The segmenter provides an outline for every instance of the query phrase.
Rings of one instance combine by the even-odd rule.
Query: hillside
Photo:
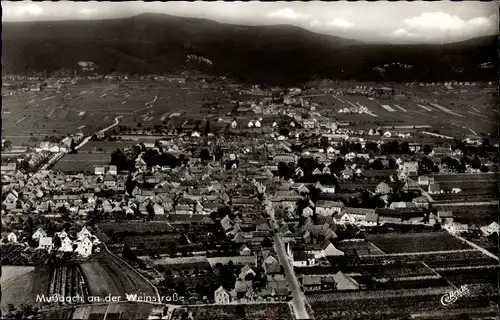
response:
[[[441,45],[399,45],[365,44],[358,41],[313,33],[297,27],[285,25],[249,27],[218,23],[211,20],[179,17],[157,14],[143,14],[129,18],[93,21],[71,21],[3,23],[2,61],[5,73],[26,73],[38,71],[52,72],[62,68],[75,68],[78,61],[95,61],[101,74],[117,71],[135,74],[155,73],[190,68],[197,68],[219,75],[227,75],[251,82],[286,83],[304,81],[316,76],[344,79],[373,80],[444,80],[449,79],[496,80],[495,69],[477,69],[478,64],[496,60],[496,37],[479,38],[460,43]],[[402,70],[388,70],[383,75],[373,71],[374,67],[394,62],[412,64],[414,68]],[[192,53],[212,61],[211,65],[186,63],[186,57]]]

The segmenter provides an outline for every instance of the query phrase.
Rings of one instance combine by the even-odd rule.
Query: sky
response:
[[[170,2],[139,2],[135,1],[114,3],[110,2],[73,2],[69,1],[49,2],[37,2],[23,1],[17,2],[1,1],[3,12],[3,22],[30,21],[43,21],[85,19],[105,19],[126,17],[148,12],[210,19],[224,23],[251,25],[289,24],[305,28],[314,32],[367,41],[401,43],[413,42],[426,43],[454,42],[479,36],[498,34],[498,1],[491,2],[465,1],[460,2],[442,1],[429,2],[423,1],[408,2],[404,1],[394,2],[379,1],[375,2],[322,2],[318,1],[306,2],[203,2],[199,1],[191,2],[178,1]]]

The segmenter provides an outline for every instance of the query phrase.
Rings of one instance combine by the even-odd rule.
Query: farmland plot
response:
[[[429,233],[414,233],[406,234],[392,233],[380,235],[366,234],[367,239],[381,249],[384,253],[409,253],[435,251],[446,251],[466,249],[471,249],[471,247],[452,236],[444,232],[433,232]]]
[[[83,297],[81,303],[85,302],[88,295],[88,289],[80,267],[75,265],[64,265],[60,266],[56,266],[52,269],[51,276],[51,281],[49,289],[49,295],[57,294],[64,297]]]
[[[246,318],[251,319],[266,319],[289,320],[293,319],[290,309],[286,303],[279,303],[267,304],[263,303],[261,304],[254,304],[242,305],[246,314]],[[241,315],[237,313],[237,308],[233,305],[226,306],[206,306],[188,307],[187,310],[188,313],[192,312],[192,320],[213,319],[241,319]],[[181,320],[182,316],[181,309],[176,309],[172,316],[172,320]]]
[[[81,264],[83,274],[89,287],[89,295],[103,297],[109,294],[116,296],[122,296],[122,299],[126,299],[125,293],[142,293],[152,297],[156,297],[156,293],[153,287],[148,283],[131,268],[118,258],[103,251],[94,261]]]
[[[45,294],[48,292],[50,280],[50,266],[36,267],[6,266],[2,267],[1,287],[2,291],[1,308],[7,307],[7,305],[12,304],[15,306],[20,306],[21,304],[30,305],[36,305],[36,294]]]

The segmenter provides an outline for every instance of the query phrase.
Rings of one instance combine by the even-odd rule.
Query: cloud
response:
[[[270,19],[289,20],[299,20],[307,18],[308,16],[304,14],[296,12],[293,9],[289,8],[285,8],[266,14],[266,18]]]
[[[409,32],[407,30],[400,28],[390,33],[390,36],[395,38],[404,39],[411,38],[411,39],[421,37],[418,34]]]
[[[83,9],[79,11],[79,14],[84,15],[92,15],[98,12],[98,10],[97,9],[87,8],[88,9]]]
[[[318,28],[322,26],[322,23],[320,21],[316,20],[313,20],[309,22],[309,27],[314,28],[312,29]]]
[[[35,4],[30,4],[17,8],[19,9],[15,10],[15,15],[18,16],[38,16],[42,14],[43,14],[43,10],[39,5]]]
[[[327,27],[345,29],[353,28],[354,24],[346,20],[340,18],[336,18],[326,23],[326,25]]]
[[[492,31],[494,31],[497,25],[495,16],[493,15],[489,17],[475,17],[469,20],[465,20],[455,15],[451,15],[447,13],[439,12],[434,12],[430,13],[424,13],[419,16],[414,17],[403,20],[403,23],[407,29],[428,34],[429,36],[433,36],[433,32],[447,32],[451,35],[456,36],[465,36]]]

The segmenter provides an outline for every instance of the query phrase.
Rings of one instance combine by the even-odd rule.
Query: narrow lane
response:
[[[279,232],[279,227],[275,219],[274,210],[269,200],[263,200],[266,207],[266,211],[270,219],[270,224],[274,233],[273,240],[274,238],[274,247],[280,262],[283,266],[286,274],[286,279],[291,289],[293,298],[292,301],[293,310],[297,319],[311,319],[306,308],[304,295],[301,290],[301,286],[295,274],[289,257],[286,252],[284,243]]]

